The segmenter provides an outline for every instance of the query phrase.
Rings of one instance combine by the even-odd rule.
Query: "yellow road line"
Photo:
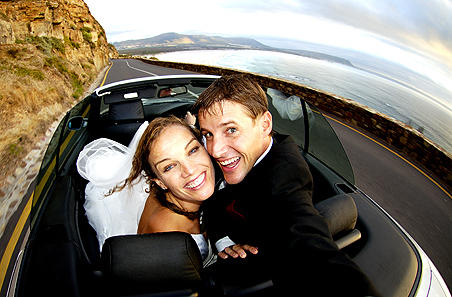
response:
[[[111,65],[109,67],[106,72],[103,80],[99,87],[102,87],[104,84],[106,80],[108,73],[112,67],[113,65],[113,61],[111,61]]]
[[[0,263],[0,291],[1,291],[7,271],[9,265],[11,261],[11,258],[26,222],[28,218],[31,211],[31,205],[33,194],[32,194],[29,199],[17,223],[12,235],[3,255],[2,259]]]
[[[56,157],[54,157],[48,168],[40,182],[36,187],[34,192],[33,190],[33,196],[36,192],[35,198],[38,199],[40,196],[42,191],[55,167],[56,163]],[[33,205],[34,207],[37,201],[37,200],[35,202],[34,200]]]
[[[452,199],[452,195],[447,191],[439,184],[428,175],[422,170],[402,156],[396,152],[379,142],[372,138],[353,128],[331,117],[324,114],[322,114],[326,117],[348,128],[361,135],[379,145],[395,155],[410,165],[427,178],[441,190],[450,198]]]

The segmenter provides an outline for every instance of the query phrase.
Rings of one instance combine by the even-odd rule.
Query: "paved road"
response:
[[[149,76],[164,75],[171,75],[185,73],[189,73],[193,74],[193,72],[186,71],[168,68],[156,66],[144,63],[140,61],[132,59],[122,59],[118,60],[113,60],[113,65],[108,71],[106,78],[103,84],[108,84],[113,82],[120,81],[126,79],[130,79]]]
[[[330,119],[330,123],[340,139],[347,153],[355,173],[356,185],[373,199],[393,217],[416,241],[428,255],[442,275],[450,289],[452,289],[452,193],[447,191],[440,183],[432,181],[432,177],[420,170],[421,166],[417,165],[412,161],[405,158],[402,153],[398,152],[360,130],[345,125],[337,121]]]
[[[365,133],[333,119],[328,119],[338,135],[348,155],[355,173],[357,187],[358,187],[370,196],[406,229],[430,257],[444,278],[450,289],[452,288],[452,193],[445,190],[443,186],[437,184],[413,162],[403,158],[401,154],[388,148]],[[105,83],[126,79],[146,76],[174,74],[187,72],[178,70],[149,65],[136,60],[114,60],[112,68],[108,72]]]

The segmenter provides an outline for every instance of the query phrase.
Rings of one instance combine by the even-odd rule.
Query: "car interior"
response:
[[[190,235],[180,232],[118,236],[107,239],[101,252],[94,231],[88,223],[84,210],[84,189],[87,183],[78,173],[75,164],[79,152],[88,142],[101,137],[106,137],[127,145],[140,125],[147,120],[171,114],[181,117],[191,108],[197,88],[207,83],[202,81],[187,87],[189,92],[179,91],[178,96],[159,96],[162,89],[182,87],[180,83],[144,86],[138,89],[114,90],[92,97],[88,119],[88,128],[76,129],[77,142],[62,164],[53,187],[48,190],[48,198],[42,206],[42,210],[31,233],[23,266],[20,275],[19,296],[39,295],[78,296],[190,296],[196,292],[202,295],[235,296],[265,292],[272,284],[270,279],[260,279],[247,283],[216,279],[204,274],[199,250]],[[313,198],[317,210],[328,219],[333,237],[338,246],[357,262],[386,296],[396,296],[402,290],[400,283],[412,284],[417,275],[417,256],[388,219],[383,217],[378,207],[364,198],[355,187],[311,154],[299,148],[309,165],[315,182]],[[401,277],[396,280],[380,278],[386,269],[392,269]],[[70,120],[81,115],[68,114],[67,123],[79,126]],[[388,266],[378,268],[378,263],[383,259]],[[371,223],[376,220],[383,221],[377,226]],[[382,252],[382,241],[388,250]],[[273,121],[281,121],[276,114]]]

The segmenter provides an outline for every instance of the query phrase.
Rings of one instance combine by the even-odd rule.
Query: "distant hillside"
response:
[[[354,67],[355,67],[349,60],[345,59],[335,56],[327,54],[316,52],[303,50],[285,49],[279,49],[278,51],[284,52],[285,53],[297,55],[307,57],[313,59],[323,60],[325,61],[342,64],[347,66]]]
[[[112,43],[120,53],[125,51],[128,53],[134,49],[144,49],[160,51],[171,51],[174,47],[181,51],[181,48],[186,50],[191,49],[268,49],[270,47],[250,38],[237,37],[229,38],[217,36],[195,35],[186,35],[175,33],[166,33],[150,38],[135,40],[130,40]]]
[[[297,55],[315,59],[338,63],[353,67],[355,66],[348,60],[335,56],[317,52],[302,50],[285,49],[268,46],[259,42],[252,38],[234,37],[229,38],[217,36],[195,35],[186,35],[175,33],[166,33],[150,38],[135,40],[130,40],[112,43],[118,50],[120,54],[133,55],[150,55],[165,52],[169,52],[191,50],[224,50],[228,49],[255,50],[261,50],[274,51]]]

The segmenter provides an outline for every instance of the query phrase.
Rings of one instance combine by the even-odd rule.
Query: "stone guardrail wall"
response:
[[[416,161],[429,170],[435,176],[452,188],[452,156],[426,138],[419,132],[411,127],[352,100],[294,82],[263,75],[230,69],[204,65],[162,61],[139,58],[143,62],[159,66],[184,70],[213,75],[248,74],[262,86],[275,89],[295,95],[300,97],[314,105],[323,112],[337,117],[353,125],[361,128],[367,131],[401,151],[411,159]]]

